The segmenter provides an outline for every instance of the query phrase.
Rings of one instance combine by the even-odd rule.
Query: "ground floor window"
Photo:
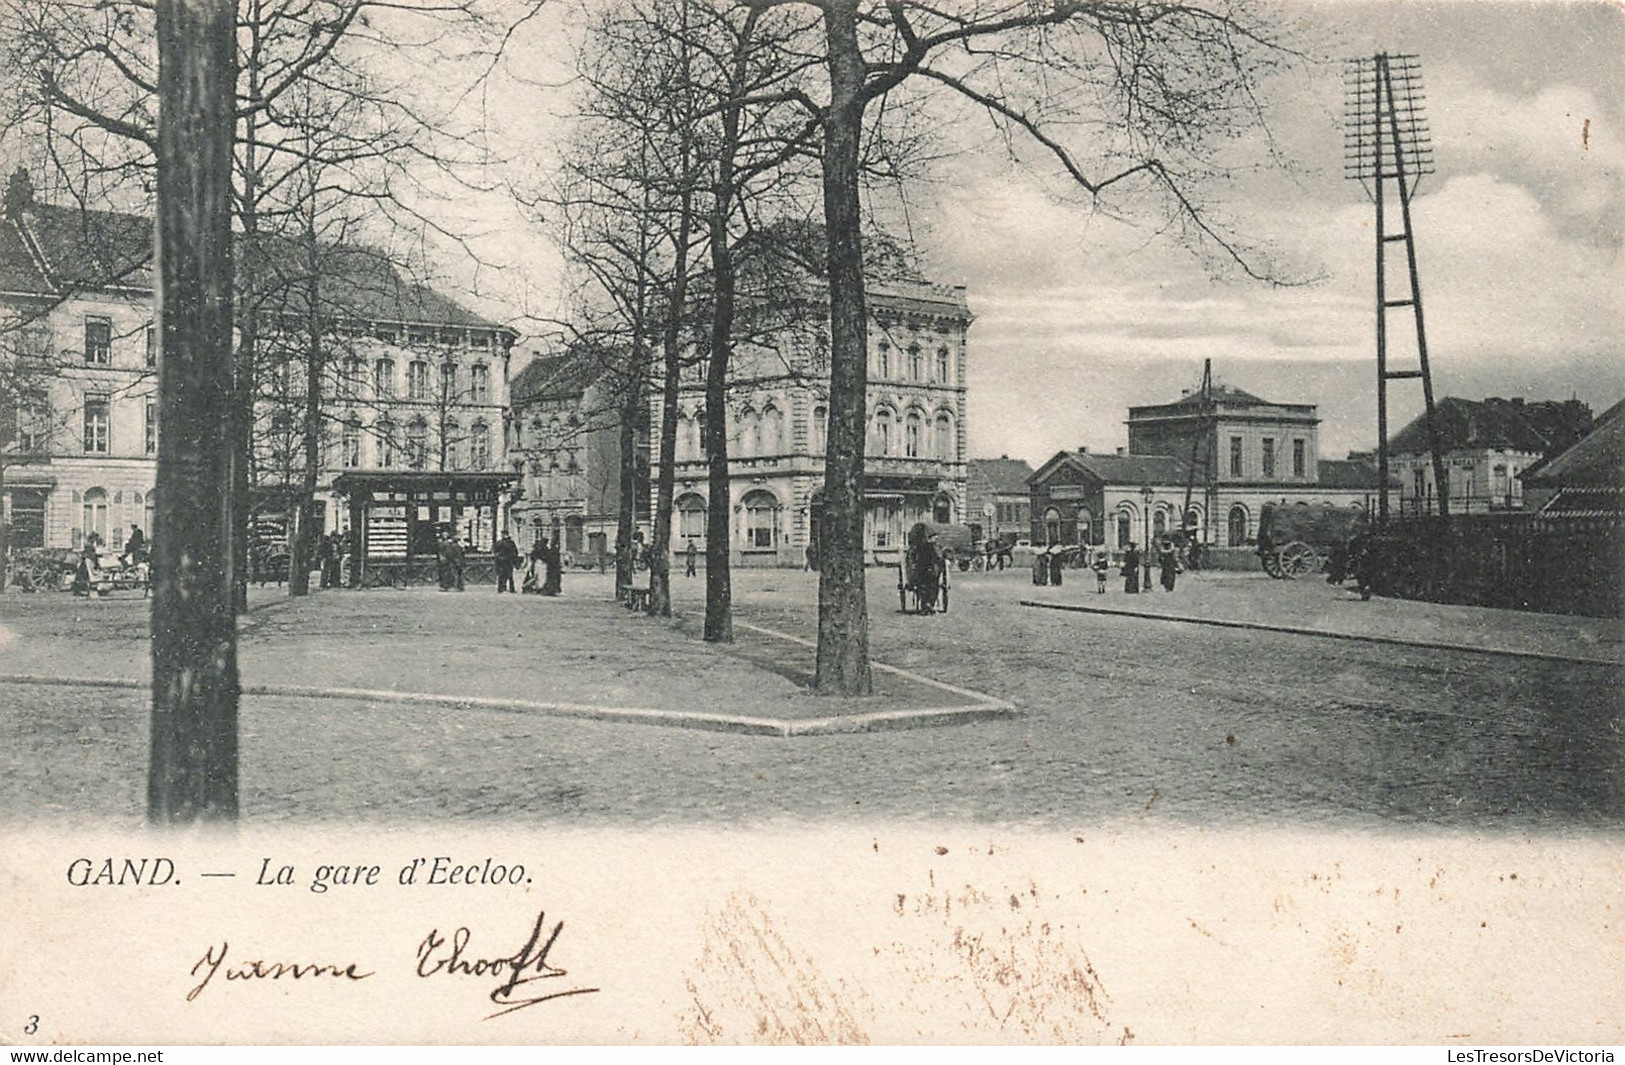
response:
[[[10,494],[9,521],[7,532],[8,543],[14,548],[38,548],[44,546],[46,503],[46,494],[43,490],[25,489],[13,489]]]
[[[706,532],[707,509],[705,500],[697,495],[690,494],[682,497],[677,501],[678,527],[678,538],[684,541],[700,541],[704,539]]]
[[[584,518],[573,515],[566,518],[564,522],[564,544],[565,550],[573,554],[581,554],[584,544]]]
[[[1227,540],[1229,547],[1241,546],[1246,543],[1248,531],[1248,514],[1245,507],[1239,504],[1232,507],[1228,516]]]
[[[742,502],[744,515],[744,544],[746,549],[771,549],[777,545],[777,527],[778,503],[771,493],[759,490],[747,494]]]
[[[1133,538],[1133,515],[1126,510],[1117,513],[1117,546],[1121,548],[1126,546]]]
[[[1162,509],[1158,509],[1153,516],[1153,536],[1159,538],[1166,534],[1167,530],[1167,511]]]
[[[82,524],[83,536],[87,539],[94,532],[102,544],[106,546],[108,531],[108,497],[106,491],[100,488],[94,488],[85,492],[83,497],[82,516]]]
[[[953,499],[946,495],[939,495],[934,502],[933,513],[933,520],[940,524],[947,524],[953,521]]]
[[[1051,507],[1046,509],[1044,516],[1045,539],[1047,543],[1055,543],[1061,539],[1061,516],[1058,509]]]

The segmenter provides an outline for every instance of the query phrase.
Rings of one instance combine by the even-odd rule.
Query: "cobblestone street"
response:
[[[897,614],[893,572],[869,572],[874,659],[1016,704],[1005,719],[859,735],[778,738],[561,718],[518,710],[247,695],[241,712],[242,808],[249,822],[445,821],[651,825],[957,820],[1076,830],[1105,821],[1147,821],[1188,826],[1428,826],[1493,831],[1616,831],[1625,825],[1625,737],[1616,667],[1021,607],[1019,598],[1296,623],[1329,631],[1385,633],[1424,641],[1613,658],[1621,647],[1618,624],[1378,600],[1369,603],[1317,581],[1286,583],[1248,575],[1192,575],[1172,595],[1095,597],[1092,581],[1034,590],[1023,573],[965,574],[955,582],[951,613],[922,618]],[[884,697],[841,702],[804,694],[812,651],[749,627],[813,636],[814,574],[746,570],[735,575],[740,644],[722,651],[698,640],[703,581],[677,578],[674,621],[629,616],[610,601],[608,578],[571,575],[562,600],[421,591],[327,592],[293,603],[261,591],[240,639],[244,681],[795,717],[905,707],[941,696],[890,674],[876,674]],[[0,684],[0,808],[9,821],[137,823],[144,814],[148,700],[145,691]],[[146,603],[13,595],[0,600],[0,673],[144,679]]]

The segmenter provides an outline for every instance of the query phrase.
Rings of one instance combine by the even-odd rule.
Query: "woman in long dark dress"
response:
[[[1124,589],[1125,593],[1138,593],[1140,586],[1140,571],[1142,556],[1135,542],[1130,541],[1124,553],[1122,572],[1125,580]]]
[[[546,571],[546,575],[542,590],[542,595],[555,596],[561,593],[561,553],[557,541],[549,541],[544,554],[544,563]]]
[[[1172,592],[1175,588],[1178,564],[1177,555],[1171,540],[1165,539],[1159,543],[1158,556],[1161,583],[1166,592]]]

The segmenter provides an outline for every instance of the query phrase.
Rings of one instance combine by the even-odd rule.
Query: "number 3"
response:
[[[37,1033],[40,1019],[38,1015],[31,1015],[27,1024],[22,1033],[31,1035]]]

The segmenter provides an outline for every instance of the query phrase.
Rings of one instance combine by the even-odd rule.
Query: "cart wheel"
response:
[[[1262,568],[1271,578],[1280,579],[1284,576],[1280,566],[1279,552],[1271,552],[1260,556]]]
[[[1319,557],[1314,548],[1301,541],[1293,541],[1279,551],[1279,567],[1285,579],[1296,579],[1314,573],[1319,567]]]

